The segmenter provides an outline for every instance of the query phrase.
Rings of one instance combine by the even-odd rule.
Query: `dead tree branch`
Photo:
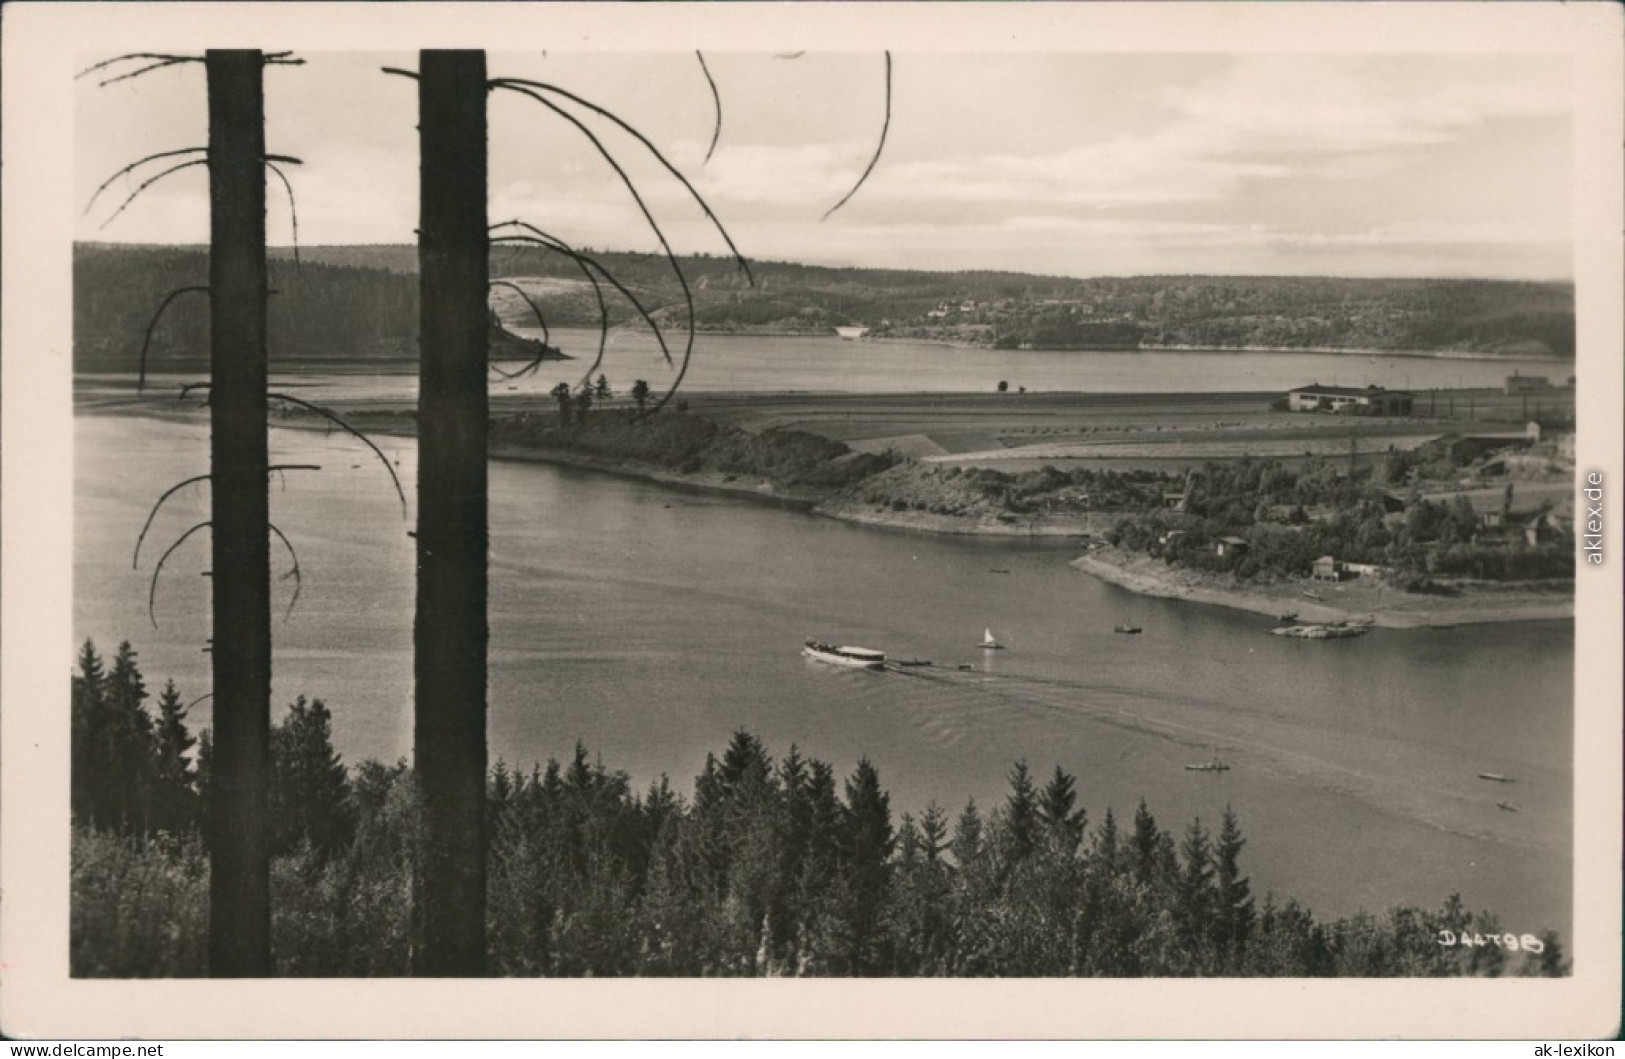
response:
[[[516,91],[542,101],[537,92],[547,92],[568,100],[610,121],[640,143],[662,167],[683,186],[724,241],[737,264],[753,286],[754,280],[748,262],[735,245],[728,232],[708,203],[676,166],[671,163],[643,133],[610,111],[560,87],[543,82],[514,78],[501,78],[491,81],[492,86]],[[557,112],[565,114],[561,109],[550,105]],[[536,91],[521,91],[529,88]]]
[[[594,257],[575,251],[559,240],[526,223],[515,221],[506,223],[520,226],[538,234],[533,236],[517,234],[492,237],[494,242],[517,242],[543,246],[571,258],[584,267],[589,265],[603,275],[631,304],[651,329],[667,364],[673,363],[663,332],[652,314],[629,289]],[[584,381],[601,365],[607,345],[607,326],[601,326],[599,348],[596,358],[584,375]],[[607,311],[598,282],[593,279],[594,288],[599,297],[601,321],[607,322]]]
[[[291,615],[299,597],[302,586],[302,577],[298,556],[291,543],[283,532],[273,523],[268,523],[268,528],[282,543],[290,555],[293,566],[281,579],[294,578],[294,590],[284,616],[285,623]]]
[[[146,328],[140,352],[138,375],[138,394],[144,391],[147,357],[151,340],[156,326],[169,304],[184,294],[198,292],[208,293],[210,289],[207,285],[182,287],[170,292],[161,302],[150,319]]]
[[[132,570],[139,567],[139,554],[146,535],[163,505],[171,496],[188,486],[210,480],[212,475],[204,474],[187,478],[176,484],[161,494],[150,510],[136,541],[132,559]],[[279,464],[268,467],[268,472],[282,473],[289,470],[308,470],[317,471],[321,469],[320,465],[308,464]]]
[[[713,102],[715,119],[713,133],[703,164],[709,162],[717,145],[722,129],[722,103],[719,90],[701,51],[696,50],[695,54],[709,87]]]
[[[885,100],[884,119],[876,149],[868,164],[854,186],[833,206],[819,220],[824,220],[845,205],[865,183],[877,165],[885,145],[892,114],[892,58],[889,49],[885,53]]]
[[[155,601],[156,589],[163,567],[171,555],[194,534],[198,531],[212,526],[212,521],[205,521],[197,524],[188,529],[165,551],[156,564],[149,586],[149,618],[154,628],[158,628],[155,615]]]
[[[290,156],[268,155],[265,160],[265,166],[280,179],[285,189],[290,208],[293,251],[296,268],[300,265],[300,256],[298,230],[297,209],[295,194],[290,181],[277,163],[303,165],[302,160]]]
[[[150,510],[136,542],[132,559],[132,569],[138,568],[139,562],[139,553],[143,542],[160,508],[173,494],[190,485],[209,480],[211,475],[205,474],[188,478],[172,486],[161,495]]]
[[[577,128],[588,140],[621,180],[655,235],[682,291],[688,323],[682,365],[672,389],[657,404],[654,411],[659,411],[681,380],[691,356],[696,333],[692,292],[674,252],[662,229],[629,175],[603,143],[582,121],[536,91],[505,82],[494,81],[493,84],[533,99]]]
[[[166,169],[142,182],[123,202],[114,213],[98,227],[105,228],[120,215],[147,189],[171,174],[196,166],[209,166],[209,161],[205,158],[191,160],[179,163]]]
[[[132,172],[145,164],[166,158],[199,153],[207,154],[207,147],[185,147],[184,148],[151,154],[127,165],[115,172],[100,185],[93,193],[86,205],[83,215],[87,217],[102,193],[121,177]]]
[[[371,439],[338,416],[330,411],[307,401],[281,393],[269,392],[267,398],[302,408],[324,418],[363,443],[375,454],[388,473],[400,500],[403,516],[407,516],[408,508],[406,498],[398,476],[385,455]]]
[[[132,72],[121,74],[99,82],[98,87],[103,87],[121,81],[134,78],[155,70],[178,64],[204,62],[204,56],[166,54],[160,53],[128,53],[94,64],[75,75],[75,80],[122,62],[147,61],[148,65]]]

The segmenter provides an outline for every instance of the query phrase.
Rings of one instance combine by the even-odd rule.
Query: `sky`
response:
[[[722,130],[708,162],[717,106],[695,52],[574,54],[556,51],[490,53],[490,75],[548,81],[605,107],[642,131],[692,182],[748,257],[844,266],[1007,270],[1059,275],[1228,274],[1572,278],[1573,86],[1563,58],[1549,55],[1205,53],[892,54],[890,131],[874,174],[842,210],[820,219],[853,185],[874,152],[886,114],[885,56],[878,52],[706,53],[721,102]],[[415,66],[416,55],[302,52],[306,65],[270,67],[266,85],[268,150],[303,160],[291,168],[301,244],[411,243],[417,210],[415,85],[379,68]],[[490,96],[490,219],[523,219],[582,247],[654,251],[658,244],[625,187],[581,131],[530,99],[500,90]],[[206,143],[206,96],[201,66],[181,65],[102,87],[93,76],[75,82],[75,199],[84,205],[105,178],[144,155]],[[121,203],[162,162],[115,181],[76,224],[78,240],[197,243],[208,239],[206,172],[200,166],[168,176],[115,216]],[[722,254],[727,248],[685,190],[634,140],[584,111],[580,116],[626,169],[678,252]],[[288,201],[274,177],[269,193],[269,240],[292,241]]]

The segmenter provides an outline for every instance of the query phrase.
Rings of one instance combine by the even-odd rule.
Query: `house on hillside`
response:
[[[1376,502],[1382,507],[1384,515],[1399,514],[1404,512],[1408,506],[1406,498],[1397,493],[1390,491],[1385,491],[1378,497]]]
[[[1504,488],[1430,496],[1433,502],[1454,503],[1457,498],[1465,499],[1472,509],[1479,528],[1492,537],[1529,537],[1529,527],[1536,522],[1540,523],[1536,536],[1549,531],[1554,535],[1563,531],[1572,522],[1573,500],[1567,499],[1554,503],[1545,496],[1528,497],[1518,494],[1514,484],[1510,483]]]
[[[1250,546],[1245,539],[1234,536],[1224,536],[1217,539],[1214,543],[1215,554],[1221,557],[1243,554]]]
[[[1339,563],[1334,557],[1327,555],[1316,559],[1312,565],[1311,577],[1315,581],[1340,582],[1344,579],[1344,564]]]
[[[1287,398],[1289,411],[1322,411],[1370,415],[1409,416],[1413,413],[1414,395],[1401,391],[1392,391],[1373,385],[1362,388],[1324,386],[1316,383],[1288,391]]]

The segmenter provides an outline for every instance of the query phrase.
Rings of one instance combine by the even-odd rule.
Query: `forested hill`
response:
[[[418,289],[416,275],[305,258],[296,267],[290,255],[270,261],[268,335],[271,360],[412,357],[417,353]],[[200,247],[130,247],[79,245],[74,252],[74,366],[81,370],[134,370],[150,321],[170,292],[208,284],[207,251]],[[177,295],[151,330],[148,370],[162,371],[169,367],[195,368],[209,357],[209,308],[206,293],[196,292]],[[535,356],[540,344],[511,334],[492,323],[492,347],[516,359]]]
[[[863,325],[874,336],[943,340],[1006,348],[1153,348],[1165,346],[1449,350],[1572,358],[1574,350],[1573,288],[1566,283],[1475,280],[1172,276],[1080,279],[985,271],[939,272],[824,267],[753,260],[754,287],[728,257],[701,255],[679,259],[695,300],[698,327],[712,332],[828,334],[834,326]],[[407,355],[414,352],[416,327],[416,249],[408,245],[303,247],[303,268],[294,270],[290,251],[273,251],[271,329],[273,358]],[[139,247],[83,243],[75,251],[75,355],[80,367],[134,360],[150,315],[169,289],[206,282],[206,255],[201,247]],[[521,281],[552,326],[598,326],[598,301],[581,265],[536,247],[500,247],[492,252],[492,277]],[[684,298],[668,263],[658,255],[587,251],[665,325],[682,326]],[[203,356],[208,317],[203,297],[186,295],[173,305],[152,337],[155,357]],[[492,299],[508,324],[528,324],[531,311],[518,296],[498,286]],[[638,324],[638,311],[605,282],[611,324]]]

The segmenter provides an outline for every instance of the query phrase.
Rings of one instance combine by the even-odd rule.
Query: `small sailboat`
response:
[[[984,629],[984,638],[979,645],[983,650],[997,650],[1004,649],[1005,645],[997,641],[990,629]]]

